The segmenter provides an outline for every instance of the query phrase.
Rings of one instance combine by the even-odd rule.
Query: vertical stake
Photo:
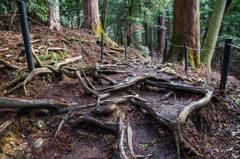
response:
[[[101,61],[103,61],[103,57],[104,47],[104,37],[102,32],[101,37]]]
[[[24,43],[26,55],[28,67],[29,72],[30,72],[34,69],[34,65],[32,55],[31,45],[30,40],[28,26],[26,12],[25,6],[25,2],[21,0],[17,2],[18,4],[20,14],[20,18],[21,22],[22,32]]]
[[[163,62],[167,61],[166,60],[167,52],[167,39],[165,39],[165,46],[163,54]]]
[[[220,87],[220,91],[221,89],[222,93],[225,93],[227,83],[227,79],[229,64],[230,59],[231,47],[232,46],[228,45],[232,43],[232,38],[227,38],[225,41],[224,55],[223,59],[223,63],[221,76]]]
[[[188,58],[187,47],[187,43],[184,43],[184,47],[185,57],[185,71],[188,71]]]
[[[127,41],[125,44],[125,59],[127,62]]]

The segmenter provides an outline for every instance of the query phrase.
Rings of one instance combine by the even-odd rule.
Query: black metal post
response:
[[[225,41],[224,55],[223,59],[223,63],[221,76],[220,87],[220,91],[221,89],[222,93],[225,93],[227,82],[227,78],[229,65],[231,50],[231,46],[227,44],[231,44],[232,42],[232,38],[227,38]]]
[[[167,46],[168,48],[167,43],[167,38],[165,41],[165,46],[163,54],[163,62],[166,61],[167,51]]]
[[[28,26],[26,12],[25,6],[25,2],[21,0],[17,2],[19,3],[18,4],[20,15],[21,25],[22,29],[22,33],[25,47],[26,55],[28,65],[28,69],[30,73],[34,68],[34,65],[32,55],[31,45],[30,40]]]
[[[188,58],[187,47],[187,43],[184,44],[185,60],[185,71],[188,71]]]
[[[127,60],[127,41],[125,44],[125,60]]]
[[[103,56],[104,48],[104,36],[105,35],[101,34],[101,62],[103,60]]]

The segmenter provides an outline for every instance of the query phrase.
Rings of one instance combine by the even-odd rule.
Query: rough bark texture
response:
[[[128,46],[129,46],[132,40],[132,36],[133,32],[132,27],[132,20],[130,20],[128,21],[127,32],[127,42]],[[134,0],[129,0],[129,2],[131,6],[129,8],[129,16],[130,18],[133,14],[133,12]]]
[[[158,18],[158,25],[160,26],[158,30],[158,52],[160,52],[162,54],[164,50],[165,46],[165,28],[164,30],[165,26],[164,19],[163,15],[159,15]]]
[[[83,0],[83,10],[84,18],[83,27],[85,28],[92,29],[92,26],[97,24],[99,21],[99,15],[98,0]]]
[[[221,24],[227,0],[216,0],[215,3],[214,8],[210,21],[207,34],[205,39],[201,53],[201,61],[205,64],[208,69],[211,69],[211,62],[213,54],[215,49],[208,49],[210,48],[214,48],[216,45],[217,40]]]
[[[153,46],[152,33],[152,26],[149,26],[149,50],[152,51],[153,50]]]
[[[190,47],[194,49],[188,49],[188,62],[190,66],[193,66],[199,68],[201,67],[200,62],[200,25],[199,4],[199,0],[175,0],[174,3],[174,9],[173,30],[171,44],[179,45],[183,46],[185,42],[186,43],[187,43],[189,48]],[[170,61],[175,62],[184,60],[184,48],[182,47],[178,47],[171,45],[167,56],[167,60]]]
[[[102,15],[101,19],[102,27],[105,32],[106,32],[106,26],[107,12],[107,0],[103,0],[102,14],[101,17]]]
[[[84,21],[82,25],[83,28],[87,28],[93,30],[95,32],[96,36],[100,38],[102,33],[103,35],[104,33],[104,41],[114,46],[119,46],[107,36],[102,28],[101,21],[100,23],[99,15],[98,0],[83,0],[83,7]]]
[[[59,1],[57,0],[51,0],[50,3],[51,1],[51,5],[48,12],[48,24],[51,30],[52,29],[61,30],[60,16],[59,5]]]

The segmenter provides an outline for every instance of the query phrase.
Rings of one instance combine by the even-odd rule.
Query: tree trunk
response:
[[[51,5],[48,12],[48,24],[51,30],[52,29],[61,30],[60,16],[59,5],[59,1],[57,0],[50,0],[51,4]]]
[[[99,17],[99,11],[98,4],[98,0],[83,0],[83,7],[84,21],[82,25],[83,28],[87,28],[93,30],[99,39],[101,36],[101,34],[104,34],[104,41],[114,46],[116,46],[118,45],[107,36],[102,28],[101,23]]]
[[[129,20],[128,25],[127,29],[128,27],[127,37],[127,45],[129,46],[132,40],[133,31],[132,30],[132,20]],[[129,5],[131,5],[129,9],[129,16],[130,18],[133,14],[133,12],[134,0],[131,0],[131,4]],[[130,3],[130,0],[129,1]]]
[[[175,62],[180,61],[184,61],[184,47],[175,46],[173,45],[178,45],[183,46],[185,42],[189,45],[187,46],[194,49],[188,49],[188,61],[189,65],[194,67],[199,68],[201,67],[200,62],[200,23],[199,4],[199,0],[174,0],[174,11],[172,39],[171,41],[172,45],[171,45],[167,56],[167,60],[170,61]]]
[[[153,46],[152,33],[152,26],[149,26],[149,50],[152,51],[153,50]]]
[[[106,31],[106,26],[107,12],[107,0],[103,0],[102,14],[101,21],[103,30],[104,30],[105,33]]]
[[[99,24],[100,25],[99,15],[98,0],[83,0],[83,10],[84,18],[83,27],[85,28],[92,29],[92,27]]]
[[[163,53],[165,46],[165,30],[164,17],[163,15],[159,15],[158,18],[158,24],[160,27],[158,29],[158,52],[160,52],[160,54],[164,54]]]
[[[171,25],[170,15],[169,11],[166,11],[166,18],[167,16],[166,23],[166,33],[168,37],[171,37],[171,30],[172,32]]]
[[[146,23],[144,24],[145,34],[145,46],[148,46],[148,24]],[[146,15],[146,11],[144,14],[144,18]]]
[[[205,39],[201,53],[201,60],[206,66],[210,71],[211,69],[211,63],[214,51],[214,49],[208,49],[210,48],[214,48],[216,45],[217,40],[221,24],[225,8],[227,0],[216,0],[215,3],[214,8],[210,21],[207,34]]]
[[[76,0],[76,4],[78,5],[79,9],[78,8],[76,15],[77,13],[76,17],[77,15],[77,28],[80,28],[81,24],[81,12],[80,7],[81,9],[81,4],[79,0]]]

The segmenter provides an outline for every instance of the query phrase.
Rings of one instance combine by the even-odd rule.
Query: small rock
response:
[[[41,120],[39,120],[38,123],[38,127],[41,128],[44,126],[44,122]]]
[[[16,144],[12,141],[10,141],[9,143],[13,148],[15,145]]]
[[[42,138],[38,138],[34,143],[34,145],[33,143],[34,148],[40,148],[42,146],[43,142],[44,142]]]
[[[25,155],[25,158],[28,159],[32,159],[32,155],[33,154],[29,153]]]

